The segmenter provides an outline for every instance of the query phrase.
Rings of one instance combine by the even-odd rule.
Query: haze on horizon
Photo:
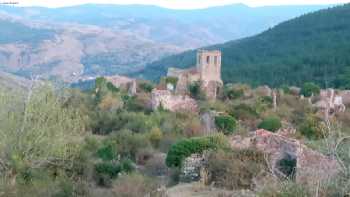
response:
[[[176,9],[195,9],[234,4],[240,3],[248,5],[253,7],[273,5],[303,5],[336,4],[349,3],[350,0],[308,0],[306,3],[305,0],[295,0],[292,2],[288,1],[276,0],[126,0],[128,1],[122,0],[18,0],[19,6],[38,6],[55,8],[60,7],[64,7],[85,4],[109,4],[128,5],[132,4],[149,5],[154,5],[167,8]],[[0,0],[1,2],[5,0]]]

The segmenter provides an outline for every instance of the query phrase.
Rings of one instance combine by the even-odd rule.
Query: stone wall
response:
[[[107,81],[111,82],[114,86],[118,88],[122,88],[128,91],[129,95],[135,95],[137,90],[137,84],[136,79],[131,78],[123,76],[117,75],[113,75],[115,76],[109,76],[105,77]]]
[[[172,92],[168,90],[164,90],[154,89],[152,92],[152,102],[151,100],[152,105],[152,109],[155,110],[159,108],[161,106],[165,109],[172,111],[182,111],[197,112],[198,110],[197,102],[193,99],[186,95],[176,95],[172,93]]]
[[[204,81],[215,81],[222,82],[221,77],[221,52],[219,51],[215,51],[199,50],[197,54],[197,69],[200,74],[201,80]]]
[[[236,137],[232,138],[231,143],[232,148],[239,149],[254,148],[266,154],[269,165],[274,173],[278,176],[283,176],[282,172],[279,169],[279,161],[287,157],[296,161],[295,172],[295,181],[301,184],[314,184],[318,181],[326,181],[336,176],[341,169],[339,163],[334,159],[312,150],[304,145],[300,141],[283,136],[264,130],[258,130],[251,136],[243,139],[240,137]]]

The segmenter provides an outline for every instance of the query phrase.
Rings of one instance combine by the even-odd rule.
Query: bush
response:
[[[165,80],[166,84],[170,84],[169,83],[173,85],[175,87],[176,87],[178,80],[178,78],[176,77],[166,77]]]
[[[231,116],[227,115],[221,115],[223,116],[219,116],[215,117],[215,123],[218,129],[226,135],[232,134],[236,129],[237,124],[235,119]]]
[[[253,150],[247,149],[245,150],[237,150],[228,152],[220,151],[210,153],[208,159],[208,163],[207,170],[211,175],[209,179],[209,183],[214,182],[216,186],[226,188],[231,190],[244,189],[252,189],[251,187],[253,183],[253,178],[263,171],[267,169],[267,165],[263,153]]]
[[[182,140],[171,146],[166,158],[166,165],[169,167],[181,167],[182,163],[183,160],[188,157],[195,153],[199,153],[199,154],[206,150],[223,148],[227,145],[226,138],[223,136],[218,135],[216,136],[205,137],[186,139]]]
[[[151,179],[140,174],[132,174],[128,175],[122,176],[116,180],[115,186],[113,188],[113,192],[115,196],[122,197],[135,197],[146,196],[156,189],[157,188],[157,184]],[[152,196],[154,195],[149,195]]]
[[[324,137],[323,128],[323,126],[320,119],[313,115],[307,115],[300,126],[299,125],[299,130],[301,134],[309,139],[316,139],[314,140],[320,139]]]
[[[289,181],[285,182],[282,182],[280,185],[269,188],[269,187],[264,188],[264,190],[260,192],[258,196],[265,197],[308,197],[310,196],[306,187],[304,186],[296,183],[294,182]]]
[[[117,155],[116,146],[115,144],[110,143],[106,145],[97,150],[97,156],[104,161],[109,161],[117,159]]]
[[[310,82],[304,84],[301,90],[301,95],[304,95],[305,97],[309,97],[313,95],[318,95],[320,92],[320,88],[317,84]]]
[[[275,132],[282,127],[281,120],[277,117],[272,117],[274,116],[266,118],[258,125],[259,130],[260,129],[264,129],[270,131]]]
[[[116,178],[118,175],[122,170],[120,165],[118,164],[120,163],[112,162],[102,162],[104,163],[99,163],[95,165],[95,170],[97,174],[102,175],[106,175],[110,177],[111,178]]]
[[[112,180],[118,177],[120,173],[125,172],[125,173],[129,173],[133,171],[135,169],[131,160],[126,159],[119,162],[115,161],[97,163],[95,166],[95,179],[98,185],[105,186],[110,186],[112,182]]]
[[[190,94],[192,98],[199,100],[204,100],[205,96],[204,92],[201,89],[201,83],[199,82],[194,82],[190,84],[188,89],[189,89]]]
[[[203,153],[203,151],[213,149],[225,148],[227,145],[226,137],[218,135],[216,136],[205,137],[186,139],[182,140],[171,146],[166,158],[166,165],[169,167],[181,167],[182,163],[183,160],[188,157],[195,153]]]
[[[147,82],[144,82],[139,84],[139,88],[145,92],[148,93],[152,92],[153,88],[154,88],[152,84]]]
[[[255,119],[260,116],[259,115],[256,110],[252,107],[246,104],[240,104],[238,105],[233,107],[230,112],[230,115],[236,118],[236,119],[243,120]]]
[[[224,96],[229,99],[231,100],[233,99],[237,99],[243,96],[244,95],[244,91],[243,89],[239,89],[229,88],[226,87],[224,90]]]
[[[151,147],[151,145],[146,135],[140,134],[136,134],[129,130],[122,130],[112,137],[112,140],[116,141],[118,153],[123,157],[132,158],[130,159],[135,159],[136,157],[137,152],[140,150],[146,149]]]

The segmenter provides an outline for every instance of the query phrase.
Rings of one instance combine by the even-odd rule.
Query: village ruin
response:
[[[166,109],[173,111],[176,111],[183,108],[188,109],[186,110],[196,111],[197,107],[196,101],[188,96],[189,92],[188,88],[192,83],[199,82],[200,84],[200,88],[203,92],[208,100],[215,100],[223,84],[221,77],[221,52],[217,50],[212,51],[202,50],[197,51],[197,61],[196,66],[188,69],[169,68],[168,70],[167,77],[169,77],[177,79],[176,84],[166,84],[166,87],[159,87],[155,88],[152,92],[152,108],[155,109],[161,106]]]

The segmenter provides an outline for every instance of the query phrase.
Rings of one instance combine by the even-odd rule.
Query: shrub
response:
[[[176,77],[166,77],[165,80],[166,84],[170,84],[169,83],[173,85],[175,87],[176,87],[178,80],[178,78]]]
[[[258,126],[259,129],[264,129],[270,131],[275,132],[282,127],[281,121],[278,117],[270,116],[272,117],[265,118]]]
[[[253,183],[253,178],[263,171],[267,169],[267,165],[263,153],[253,150],[248,149],[244,150],[237,150],[228,152],[220,151],[210,153],[208,159],[208,163],[207,170],[211,175],[209,179],[209,183],[214,182],[216,186],[220,187],[224,187],[231,190],[242,189],[252,189],[251,186]]]
[[[132,159],[136,159],[136,155],[139,150],[146,149],[151,147],[150,143],[145,135],[141,134],[136,134],[129,130],[123,130],[121,131],[120,131],[115,135],[111,138],[116,142],[118,153],[123,157],[127,157]]]
[[[131,160],[127,159],[126,159],[119,162],[115,161],[103,162],[95,164],[95,179],[98,185],[105,186],[110,186],[112,182],[112,180],[118,177],[120,173],[124,172],[127,173],[134,171],[134,166]]]
[[[122,170],[120,165],[118,163],[114,162],[103,162],[95,165],[95,169],[96,173],[102,175],[106,175],[110,177],[111,178],[116,178],[121,171]]]
[[[309,97],[313,95],[318,95],[320,92],[320,88],[317,84],[310,82],[304,84],[301,90],[301,95],[304,95],[305,97]]]
[[[215,123],[218,129],[226,135],[232,134],[235,130],[237,125],[236,121],[232,116],[226,115],[221,115],[223,116],[219,116],[215,117]]]
[[[139,88],[145,92],[148,93],[152,92],[153,88],[154,88],[152,84],[147,82],[144,82],[139,84]]]
[[[199,100],[203,100],[205,98],[205,94],[204,93],[201,89],[201,83],[197,81],[198,82],[194,82],[190,84],[188,89],[189,89],[190,94],[192,98]]]
[[[110,161],[116,159],[117,157],[116,145],[111,143],[108,143],[108,144],[104,146],[97,150],[97,156],[101,159],[105,161]]]
[[[157,148],[159,147],[160,140],[162,139],[163,135],[162,131],[157,127],[156,127],[152,128],[152,129],[149,134],[149,139],[153,146]]]
[[[113,187],[113,192],[116,196],[121,197],[135,197],[146,196],[148,195],[157,188],[157,184],[151,179],[140,174],[130,174],[128,175],[124,175],[117,179],[115,184]],[[152,196],[154,195],[149,195]]]
[[[296,182],[286,181],[288,182],[283,182],[275,188],[276,187],[268,188],[264,188],[264,190],[260,192],[258,196],[265,197],[308,197],[310,196],[306,187],[302,185],[295,183]]]
[[[256,110],[252,107],[246,104],[240,104],[238,105],[233,107],[230,112],[230,115],[236,118],[237,119],[242,120],[255,119],[259,116]]]
[[[301,134],[309,139],[320,139],[324,137],[323,128],[323,126],[320,119],[313,115],[307,115],[300,126],[299,125],[299,130]]]
[[[183,160],[188,157],[195,153],[201,153],[206,150],[223,148],[227,145],[226,138],[222,136],[218,135],[216,136],[204,137],[187,139],[181,140],[175,144],[171,146],[166,158],[166,165],[169,167],[181,167],[182,163]]]
[[[283,85],[279,88],[283,91],[283,93],[287,94],[291,94],[292,92],[289,86],[287,85]]]
[[[244,90],[242,89],[237,89],[226,87],[224,90],[224,96],[227,98],[232,100],[233,99],[237,99],[243,96],[244,94]]]

